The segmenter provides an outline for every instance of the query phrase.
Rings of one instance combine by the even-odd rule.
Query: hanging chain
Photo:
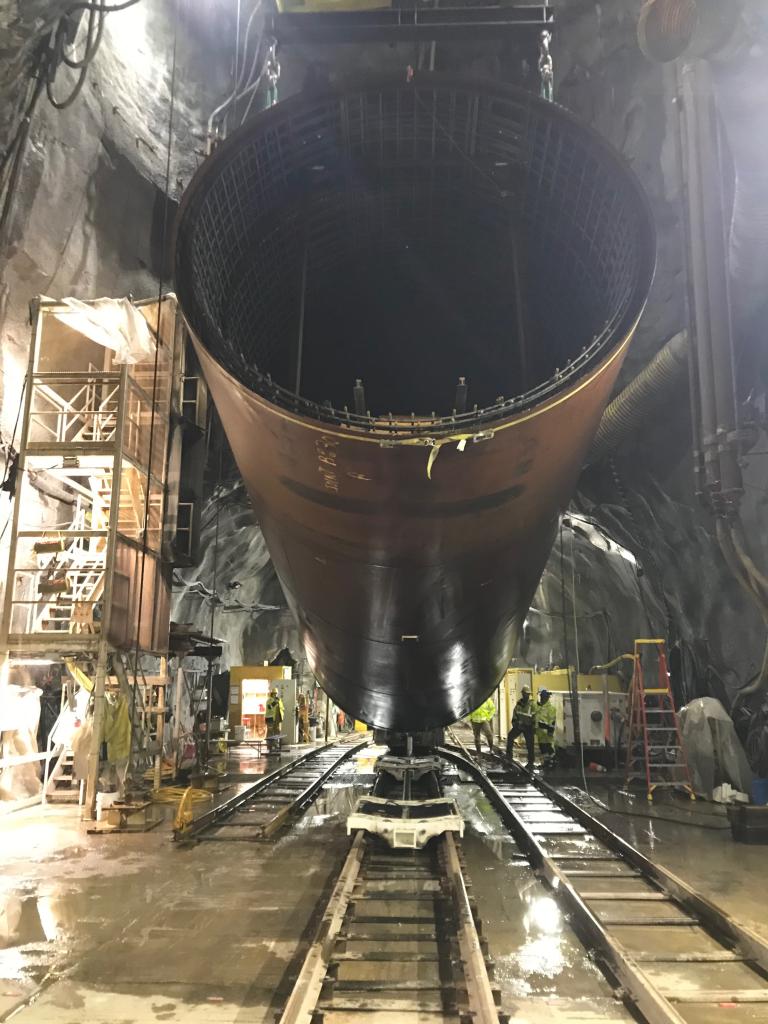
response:
[[[550,45],[552,38],[552,33],[548,30],[543,30],[540,34],[538,67],[540,78],[540,96],[551,103],[554,99],[554,74],[553,59],[550,50]]]

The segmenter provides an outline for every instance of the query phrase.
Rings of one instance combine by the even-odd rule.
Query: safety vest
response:
[[[533,700],[529,697],[528,701],[524,703],[520,698],[515,705],[513,712],[513,724],[518,725],[523,728],[528,729],[534,726],[536,719],[536,706]]]
[[[269,697],[266,704],[266,708],[265,717],[269,720],[273,720],[278,716],[281,721],[284,717],[284,708],[283,701],[278,697]]]
[[[537,737],[540,742],[555,744],[555,729],[557,713],[556,706],[552,703],[551,698],[546,703],[537,705]]]
[[[495,713],[495,704],[492,698],[489,697],[486,701],[471,713],[469,714],[468,719],[471,723],[477,723],[491,720]]]

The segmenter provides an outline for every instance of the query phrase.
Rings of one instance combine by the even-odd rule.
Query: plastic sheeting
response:
[[[752,774],[745,752],[737,736],[731,718],[717,699],[708,696],[694,700],[680,710],[680,720],[683,740],[695,792],[711,800],[714,789],[724,783],[729,783],[736,789],[744,793],[750,793]]]
[[[35,686],[21,686],[10,684],[2,688],[0,714],[0,757],[8,758],[23,757],[38,753],[37,733],[40,716],[40,700],[42,691]],[[39,795],[42,790],[40,775],[42,762],[36,760],[0,769],[0,801],[16,801]]]
[[[745,740],[747,755],[751,766],[759,778],[768,778],[768,697],[764,696],[759,707],[750,714]]]
[[[115,352],[115,363],[137,363],[152,357],[155,350],[154,338],[145,318],[128,299],[100,298],[87,303],[70,297],[60,301],[67,311],[53,314],[68,326],[74,328],[93,341]]]
[[[88,771],[88,765],[93,729],[93,719],[88,719],[75,729],[71,741],[71,746],[73,753],[73,777],[77,780],[86,780]]]

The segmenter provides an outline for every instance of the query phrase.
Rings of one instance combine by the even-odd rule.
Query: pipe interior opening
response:
[[[179,291],[193,326],[210,352],[243,383],[265,394],[264,374],[287,391],[317,403],[352,409],[355,379],[365,382],[365,407],[375,416],[450,415],[456,404],[456,381],[467,378],[468,408],[492,405],[569,377],[569,364],[585,365],[627,332],[639,310],[653,263],[645,208],[635,183],[607,146],[561,111],[525,93],[456,85],[401,86],[290,100],[257,118],[222,147],[217,172],[208,176],[182,223]]]

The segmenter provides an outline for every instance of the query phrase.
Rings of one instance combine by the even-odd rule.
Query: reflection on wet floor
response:
[[[755,880],[765,877],[765,846],[734,843],[724,808],[715,804],[667,796],[656,800],[650,808],[642,794],[628,794],[620,789],[589,780],[589,787],[599,803],[592,802],[580,788],[564,787],[564,792],[647,856],[683,878],[695,888],[700,890],[743,924],[768,938],[768,888]],[[606,812],[601,805],[605,805],[619,813]]]
[[[80,831],[74,807],[26,810],[0,822],[3,870],[0,893],[0,1018],[43,986],[39,997],[13,1017],[20,1022],[74,1022],[183,1020],[271,1022],[280,999],[285,997],[286,976],[317,902],[340,865],[348,844],[345,822],[357,796],[369,788],[371,777],[350,762],[291,831],[270,843],[247,845],[235,854],[213,842],[184,849],[171,845],[168,828],[145,834],[114,836],[86,836]],[[218,799],[231,795],[247,783],[239,781]],[[162,809],[170,818],[173,807]]]
[[[534,873],[487,800],[477,796],[477,787],[468,784],[452,786],[447,792],[456,798],[467,823],[463,845],[464,854],[487,941],[495,964],[495,981],[501,989],[503,1007],[517,1022],[604,1021],[626,1022],[633,1019],[627,1010],[615,999],[609,986],[562,915],[559,905]]]
[[[33,896],[22,897],[12,894],[3,898],[0,902],[0,950],[31,943],[50,941],[56,938],[55,920],[51,913],[50,898]]]

